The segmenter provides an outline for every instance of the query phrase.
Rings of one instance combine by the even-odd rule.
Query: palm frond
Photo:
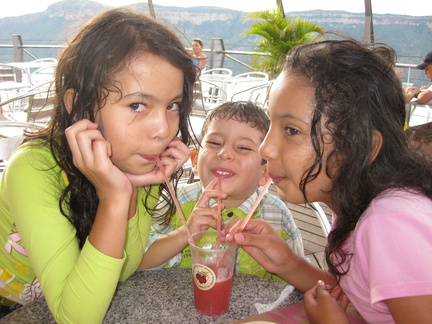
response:
[[[309,21],[300,18],[292,19],[285,18],[279,7],[278,9],[253,12],[247,16],[246,20],[254,20],[247,31],[243,33],[243,37],[250,35],[254,35],[258,36],[255,46],[255,51],[263,53],[269,53],[269,55],[264,57],[255,57],[250,63],[256,70],[268,72],[275,77],[279,72],[281,63],[292,48],[301,44],[309,43],[315,41],[324,31],[322,27]]]

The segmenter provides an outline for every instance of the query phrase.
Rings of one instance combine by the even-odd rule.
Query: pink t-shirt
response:
[[[366,210],[345,244],[344,248],[349,252],[353,253],[348,274],[341,277],[340,285],[352,303],[367,322],[374,323],[395,323],[386,305],[385,300],[394,298],[425,295],[432,295],[432,200],[420,194],[401,190],[389,190],[377,196]],[[334,215],[335,221],[338,216]]]

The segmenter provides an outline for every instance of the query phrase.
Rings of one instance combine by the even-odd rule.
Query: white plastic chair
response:
[[[54,92],[52,89],[52,82],[48,81],[30,89],[4,101],[0,102],[0,109],[3,116],[12,121],[33,122],[45,123],[50,120],[54,107],[53,102],[54,96]]]
[[[42,84],[46,84],[48,82],[53,82],[56,65],[52,64],[54,65],[48,65],[40,68],[33,72],[32,71],[31,77],[31,81],[34,87]]]
[[[311,204],[313,208],[312,208],[316,215],[319,221],[321,227],[324,233],[325,237],[327,237],[331,229],[331,226],[329,221],[328,220],[327,216],[321,206],[316,202],[311,203]]]
[[[232,76],[233,73],[232,70],[225,68],[213,68],[215,69],[211,69],[202,71],[201,75],[218,74],[220,74],[228,76]]]
[[[5,82],[22,83],[31,84],[30,79],[30,75],[29,75],[27,70],[21,67],[19,67],[7,64],[0,64],[0,80],[2,85]]]
[[[268,109],[268,102],[270,90],[274,82],[275,81],[269,81],[244,89],[232,94],[229,101],[250,101],[258,105],[264,109]]]
[[[206,113],[225,102],[226,102],[227,95],[222,83],[215,82],[204,80],[199,80],[199,90],[197,90],[196,95],[197,97],[201,96],[204,107],[203,107]]]
[[[431,113],[432,105],[428,104],[424,104],[422,105],[417,103],[417,98],[415,98],[409,103],[410,105],[409,116],[407,116],[408,126],[417,126],[415,125],[425,124],[432,121],[432,117]]]
[[[55,65],[58,63],[58,60],[54,58],[40,58],[42,59],[37,59],[31,62],[36,63],[51,63]]]
[[[235,77],[253,78],[256,79],[262,79],[262,81],[267,81],[269,80],[269,76],[267,73],[263,72],[262,72],[256,71],[258,72],[248,72],[236,75]]]
[[[3,172],[8,160],[14,151],[21,143],[24,137],[24,132],[27,130],[37,130],[42,129],[47,126],[41,124],[33,123],[22,122],[8,121],[0,121],[0,172]]]

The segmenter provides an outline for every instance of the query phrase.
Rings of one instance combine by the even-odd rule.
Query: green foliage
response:
[[[298,45],[313,42],[325,31],[322,27],[309,21],[298,18],[294,19],[285,18],[279,6],[277,9],[271,10],[260,11],[252,13],[247,16],[247,20],[252,20],[257,21],[250,25],[249,29],[242,36],[251,35],[258,35],[255,47],[255,52],[267,53],[270,55],[264,56],[257,56],[249,63],[258,71],[263,71],[268,73],[274,77],[279,73],[281,65],[290,49]]]

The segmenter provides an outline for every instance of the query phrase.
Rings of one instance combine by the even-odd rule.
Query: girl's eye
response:
[[[285,129],[285,133],[290,136],[292,136],[300,134],[300,131],[294,128],[290,127],[286,127]]]
[[[252,149],[248,147],[247,147],[242,146],[238,148],[241,150],[252,151]]]
[[[141,103],[134,103],[129,106],[133,109],[133,110],[137,112],[141,112],[141,111],[145,110],[146,106],[145,104]]]
[[[180,104],[178,103],[171,103],[171,104],[167,106],[168,110],[177,111],[180,109]]]

